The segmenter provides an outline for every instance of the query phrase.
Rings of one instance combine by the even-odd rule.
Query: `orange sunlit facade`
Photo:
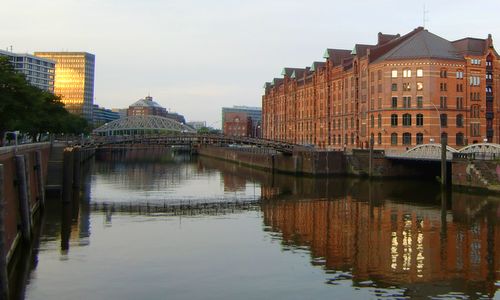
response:
[[[494,48],[491,36],[485,39],[466,38],[455,41],[448,41],[420,27],[405,35],[390,35],[379,33],[377,44],[373,45],[356,44],[353,50],[327,49],[324,56],[325,62],[314,62],[310,68],[284,68],[281,77],[265,84],[265,93],[262,98],[262,121],[264,138],[300,144],[313,144],[322,149],[349,148],[367,148],[371,139],[375,148],[403,149],[425,143],[440,142],[442,137],[446,137],[449,145],[456,148],[485,141],[500,143],[499,102],[497,98],[500,92],[500,66],[499,57]]]
[[[71,113],[84,117],[88,120],[92,120],[94,89],[94,78],[95,56],[92,54],[84,52],[35,52],[35,56],[51,59],[56,62],[55,70],[54,93],[60,97],[66,108]]]

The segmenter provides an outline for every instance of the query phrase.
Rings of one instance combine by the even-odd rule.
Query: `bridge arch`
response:
[[[168,133],[180,132],[187,133],[195,133],[194,129],[190,127],[171,119],[159,116],[147,115],[149,116],[130,116],[113,121],[102,126],[94,130],[94,134],[101,136],[113,136],[136,135]]]

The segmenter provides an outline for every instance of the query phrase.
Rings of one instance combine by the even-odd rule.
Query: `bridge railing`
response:
[[[457,159],[478,160],[495,160],[500,159],[500,155],[499,155],[495,153],[479,152],[467,153],[463,153],[457,152],[459,153],[453,153],[453,159]]]

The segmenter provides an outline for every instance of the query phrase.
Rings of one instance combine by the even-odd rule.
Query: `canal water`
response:
[[[500,299],[500,197],[448,191],[443,193],[435,183],[397,180],[371,181],[354,178],[311,178],[272,174],[213,159],[165,153],[150,155],[124,155],[101,158],[90,165],[80,192],[67,205],[55,200],[48,201],[34,247],[19,259],[12,291],[13,297],[31,299],[409,299],[417,298],[476,299]]]

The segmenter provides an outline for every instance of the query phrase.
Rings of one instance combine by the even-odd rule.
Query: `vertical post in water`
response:
[[[373,174],[372,175],[373,167],[373,153],[374,139],[375,138],[371,137],[369,143],[369,177],[371,178]]]
[[[80,186],[81,176],[81,172],[82,152],[82,148],[80,147],[76,147],[74,148],[73,149],[74,164],[73,175],[73,187],[75,188],[79,188]]]
[[[73,181],[74,177],[73,170],[74,165],[73,150],[72,148],[65,148],[63,154],[63,186],[62,188],[63,192],[62,194],[63,198],[63,202],[70,202],[72,198]]]
[[[442,135],[441,138],[441,184],[442,186],[446,186],[447,184],[447,154],[446,156],[447,148],[447,139],[446,137]]]
[[[0,299],[9,299],[9,293],[8,276],[7,269],[6,252],[5,237],[4,214],[4,192],[3,194],[4,188],[4,168],[2,164],[0,164]]]
[[[31,214],[30,209],[30,205],[28,197],[28,192],[26,170],[26,163],[24,155],[16,155],[15,159],[16,161],[16,171],[18,187],[19,200],[19,204],[21,220],[21,229],[22,235],[25,241],[28,242],[31,240],[31,224],[30,220]]]
[[[38,200],[41,207],[44,207],[45,203],[45,196],[44,181],[43,172],[42,167],[43,169],[42,158],[42,154],[40,150],[38,150],[37,152],[36,150],[35,163],[36,172],[37,186],[39,199]]]

